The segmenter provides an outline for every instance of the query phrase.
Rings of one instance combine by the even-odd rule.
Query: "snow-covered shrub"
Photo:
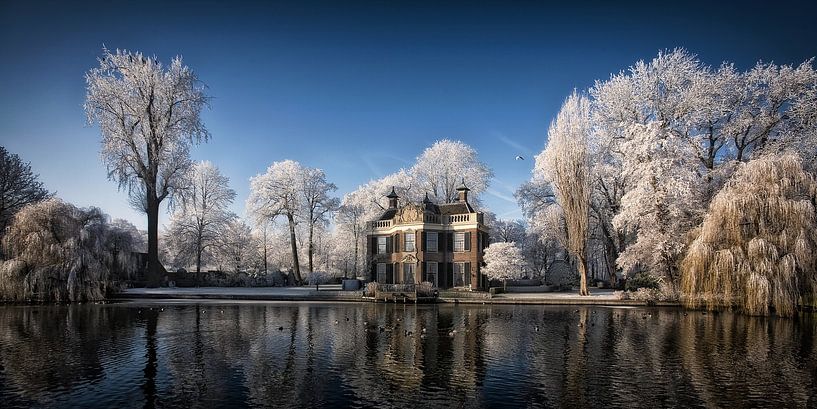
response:
[[[679,297],[677,292],[673,290],[668,286],[663,286],[660,288],[640,288],[635,291],[626,291],[626,298],[619,298],[622,299],[630,299],[638,301],[651,302],[671,302],[678,301]]]
[[[419,284],[416,286],[417,295],[421,297],[430,297],[434,295],[434,287],[432,283],[427,281]]]
[[[614,291],[614,297],[619,300],[629,300],[630,298],[630,292],[626,291]]]
[[[325,272],[314,271],[307,273],[306,277],[307,283],[311,286],[329,283],[331,279],[331,276]]]
[[[651,289],[659,289],[661,285],[661,281],[659,277],[646,272],[639,272],[632,277],[627,279],[625,286],[625,289],[629,291],[635,291],[642,288]]]
[[[377,282],[370,282],[366,284],[365,289],[366,296],[373,297],[375,296],[378,284]]]

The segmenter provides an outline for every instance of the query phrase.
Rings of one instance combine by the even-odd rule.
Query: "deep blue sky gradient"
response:
[[[144,229],[145,218],[128,207],[125,192],[118,192],[99,159],[99,130],[84,123],[84,73],[94,66],[103,46],[141,51],[166,61],[179,54],[207,85],[214,101],[204,117],[214,140],[193,150],[194,159],[210,159],[229,176],[238,195],[234,210],[242,215],[250,178],[275,161],[289,158],[324,170],[339,187],[338,197],[370,180],[409,166],[425,147],[442,138],[459,139],[473,146],[497,174],[484,203],[503,218],[522,217],[511,194],[530,174],[533,158],[545,145],[547,127],[567,95],[575,88],[582,90],[641,59],[651,59],[660,50],[684,46],[710,65],[727,60],[746,70],[759,60],[796,64],[817,55],[817,1],[716,2],[643,2],[624,5],[613,2],[546,4],[542,2],[338,2],[245,3],[236,6],[227,2],[67,2],[1,1],[0,12],[0,143],[30,162],[48,188],[79,206],[97,205],[114,217],[125,217]],[[518,153],[527,160],[513,161]]]

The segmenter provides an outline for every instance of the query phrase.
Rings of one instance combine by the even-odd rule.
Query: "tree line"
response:
[[[537,156],[533,177],[516,193],[533,229],[562,243],[583,271],[589,257],[600,259],[611,276],[647,275],[657,279],[663,292],[682,299],[687,305],[713,308],[736,306],[756,314],[768,314],[771,306],[778,314],[793,315],[796,305],[813,304],[817,298],[816,274],[817,230],[815,223],[815,172],[817,168],[817,76],[811,59],[797,66],[760,63],[743,72],[728,63],[712,68],[683,48],[660,54],[651,61],[641,61],[582,92],[569,95],[549,130],[547,147]]]
[[[568,97],[549,129],[545,149],[537,156],[532,177],[515,192],[525,220],[500,220],[483,208],[493,242],[511,243],[486,253],[486,271],[497,278],[546,275],[550,263],[564,255],[577,267],[581,294],[588,294],[588,271],[605,272],[613,283],[622,279],[657,283],[663,296],[683,299],[690,306],[718,307],[736,305],[754,313],[791,315],[797,305],[815,301],[815,270],[817,243],[815,171],[817,167],[817,76],[811,60],[795,66],[761,63],[743,72],[728,63],[712,68],[684,49],[663,52]],[[110,178],[129,193],[131,205],[147,215],[146,245],[149,285],[159,285],[163,267],[194,267],[199,274],[205,266],[225,271],[260,273],[290,269],[296,282],[320,280],[323,273],[363,276],[369,267],[365,254],[367,224],[387,209],[385,194],[394,187],[404,201],[419,202],[426,196],[439,204],[456,200],[456,187],[464,180],[471,190],[471,203],[478,208],[494,174],[473,148],[460,141],[441,140],[424,150],[411,166],[369,182],[338,198],[336,188],[323,171],[289,160],[275,162],[251,180],[245,220],[228,211],[236,197],[227,179],[213,163],[192,161],[189,148],[211,138],[200,117],[210,98],[194,73],[177,56],[166,68],[155,58],[132,52],[104,50],[98,66],[86,74],[87,92],[85,108],[89,122],[100,128],[102,157]],[[9,223],[10,215],[26,205],[2,198],[0,222]],[[172,216],[164,234],[159,234],[158,217],[161,204],[167,204]],[[34,178],[32,203],[50,198]]]

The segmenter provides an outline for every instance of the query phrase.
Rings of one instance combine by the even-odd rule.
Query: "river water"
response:
[[[607,308],[603,307],[407,305],[356,303],[201,303],[160,301],[62,306],[0,306],[0,407],[29,407],[393,407],[643,407],[817,407],[817,316],[806,313],[795,319],[758,318],[726,313],[717,314],[662,308]]]

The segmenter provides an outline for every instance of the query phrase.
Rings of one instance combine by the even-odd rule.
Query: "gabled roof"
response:
[[[442,215],[463,214],[466,213],[475,213],[474,209],[466,202],[456,202],[454,203],[442,204],[438,206],[439,208],[439,213]]]
[[[390,209],[385,210],[378,220],[389,220],[393,219],[396,214],[398,210],[398,209],[394,208],[390,208]]]

